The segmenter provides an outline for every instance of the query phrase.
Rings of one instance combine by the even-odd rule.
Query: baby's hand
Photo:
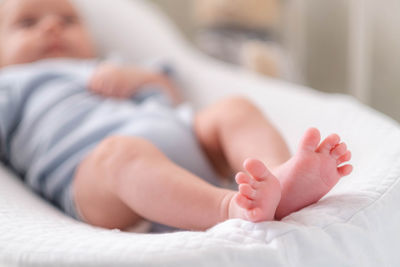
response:
[[[108,97],[127,98],[133,95],[136,91],[136,90],[149,81],[150,78],[153,74],[141,69],[132,67],[124,67],[107,63],[100,65],[94,72],[93,76],[89,82],[89,89],[94,92]]]
[[[160,89],[164,91],[164,93],[170,96],[174,104],[180,103],[181,97],[177,89],[169,79],[167,76],[131,66],[127,67],[106,63],[102,64],[95,70],[93,75],[89,82],[89,90],[107,97],[128,98],[135,94],[143,85],[147,84],[160,85]]]

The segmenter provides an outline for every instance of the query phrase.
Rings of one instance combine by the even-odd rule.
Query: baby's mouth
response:
[[[45,48],[43,52],[47,55],[50,54],[50,55],[54,54],[58,54],[64,52],[65,52],[66,48],[61,42],[49,42],[49,44],[45,46]]]

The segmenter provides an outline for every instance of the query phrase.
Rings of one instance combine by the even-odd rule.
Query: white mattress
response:
[[[228,94],[237,93],[245,94],[260,106],[281,131],[293,151],[305,129],[311,126],[318,127],[324,136],[334,132],[339,133],[353,152],[354,173],[342,179],[332,191],[317,203],[291,215],[278,222],[252,223],[237,219],[224,222],[204,232],[181,232],[166,234],[139,234],[96,228],[70,219],[34,195],[4,168],[0,168],[0,264],[14,266],[189,266],[400,266],[400,255],[397,251],[400,239],[400,214],[398,206],[400,202],[400,127],[396,122],[346,96],[322,94],[310,89],[260,77],[242,70],[214,61],[192,50],[170,26],[164,17],[141,1],[79,0],[79,4],[90,19],[103,53],[117,48],[132,60],[140,60],[153,55],[170,58],[181,73],[181,84],[185,89],[186,96],[200,107]],[[146,41],[159,40],[152,45],[137,45],[138,40]],[[102,16],[95,16],[90,6],[96,2],[97,12]],[[99,25],[103,21],[112,21],[112,23]],[[130,35],[125,34],[130,26]],[[141,25],[148,25],[144,30]]]

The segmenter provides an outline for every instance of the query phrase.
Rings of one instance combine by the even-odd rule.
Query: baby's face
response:
[[[95,49],[92,41],[85,27],[82,23],[74,7],[66,0],[8,0],[1,5],[0,12],[0,67],[16,64],[27,63],[47,58],[63,57],[74,58],[90,58],[95,56]]]

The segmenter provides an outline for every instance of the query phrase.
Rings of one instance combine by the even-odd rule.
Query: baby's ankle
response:
[[[218,222],[222,222],[227,220],[231,218],[233,218],[232,210],[231,206],[232,206],[233,199],[237,192],[229,190],[225,190],[224,188],[224,192],[225,191],[220,203],[220,213],[219,211],[220,217]]]

